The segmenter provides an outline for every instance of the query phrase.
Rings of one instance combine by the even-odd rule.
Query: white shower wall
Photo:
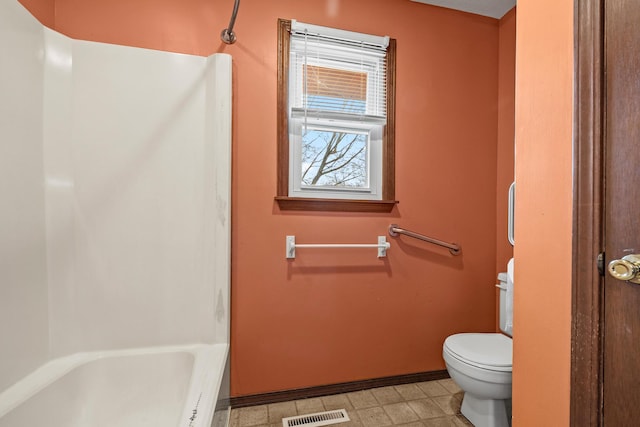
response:
[[[227,221],[227,202],[221,215],[216,211],[216,198],[229,201],[217,193],[213,175],[216,146],[207,139],[207,84],[215,63],[205,58],[73,40],[46,29],[46,50],[52,70],[45,77],[45,170],[47,189],[47,248],[51,306],[51,342],[53,355],[98,349],[215,341],[216,309],[228,313],[224,301],[216,307],[216,297],[226,300],[227,296],[216,294],[214,274],[216,230],[211,226],[215,220]],[[70,87],[70,93],[48,92],[49,88]]]
[[[48,359],[48,293],[47,288],[44,181],[42,136],[43,128],[43,107],[42,26],[13,0],[0,0],[0,391]]]
[[[27,325],[39,332],[32,340],[42,347],[43,323],[46,327],[47,359],[82,351],[193,343],[229,343],[230,146],[231,58],[227,55],[214,55],[208,58],[74,40],[43,27],[41,34],[42,53],[39,65],[43,72],[32,80],[43,87],[40,100],[41,120],[31,111],[27,120],[41,127],[40,141],[33,135],[27,139],[40,153],[40,159],[30,157],[31,175],[28,221],[40,224],[40,282],[28,286],[47,303],[20,300],[24,307],[32,307],[40,321]],[[11,320],[15,330],[2,330],[2,336],[21,343],[21,326],[15,314]],[[3,138],[0,144],[13,158],[22,142]],[[0,17],[6,9],[22,8],[13,0],[0,0]],[[0,301],[0,312],[17,300],[10,295]],[[7,382],[4,359],[0,371],[0,391]],[[17,212],[14,218],[1,218],[3,228],[11,220],[24,220]],[[2,251],[15,251],[3,242]]]

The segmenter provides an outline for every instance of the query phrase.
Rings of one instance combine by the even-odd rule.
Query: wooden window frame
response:
[[[387,79],[387,122],[383,129],[382,152],[382,200],[368,200],[313,198],[289,197],[289,118],[288,113],[289,63],[291,20],[278,19],[278,26],[277,105],[277,137],[278,141],[277,178],[277,194],[275,199],[281,210],[314,211],[373,212],[387,213],[392,211],[394,207],[398,202],[395,198],[395,79],[396,57],[396,39],[390,39],[386,57]]]

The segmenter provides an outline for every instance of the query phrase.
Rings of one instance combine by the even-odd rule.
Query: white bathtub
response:
[[[5,391],[0,396],[0,427],[210,427],[223,378],[228,351],[227,344],[121,350],[106,352],[81,353],[54,360],[44,365]]]

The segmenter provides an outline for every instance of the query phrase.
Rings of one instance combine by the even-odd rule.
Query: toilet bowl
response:
[[[462,414],[476,427],[508,427],[507,400],[511,398],[512,372],[512,342],[510,338],[501,334],[486,334],[464,333],[450,336],[445,341],[443,348],[443,357],[450,376],[465,393],[463,399],[461,410]]]
[[[506,333],[460,333],[447,337],[443,345],[443,358],[450,376],[464,392],[461,413],[476,427],[510,427],[510,404],[512,388],[512,338],[506,334],[511,334],[511,324],[506,320],[507,294],[507,279],[513,281],[513,259],[508,264],[508,272],[499,274],[500,286],[500,329]],[[512,293],[507,297],[512,300]]]

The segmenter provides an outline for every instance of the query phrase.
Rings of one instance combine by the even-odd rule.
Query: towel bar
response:
[[[286,238],[286,259],[295,259],[296,255],[296,248],[378,248],[378,257],[386,257],[386,252],[390,247],[390,243],[386,241],[386,236],[378,236],[378,244],[297,244],[295,240],[295,236],[288,235]]]

